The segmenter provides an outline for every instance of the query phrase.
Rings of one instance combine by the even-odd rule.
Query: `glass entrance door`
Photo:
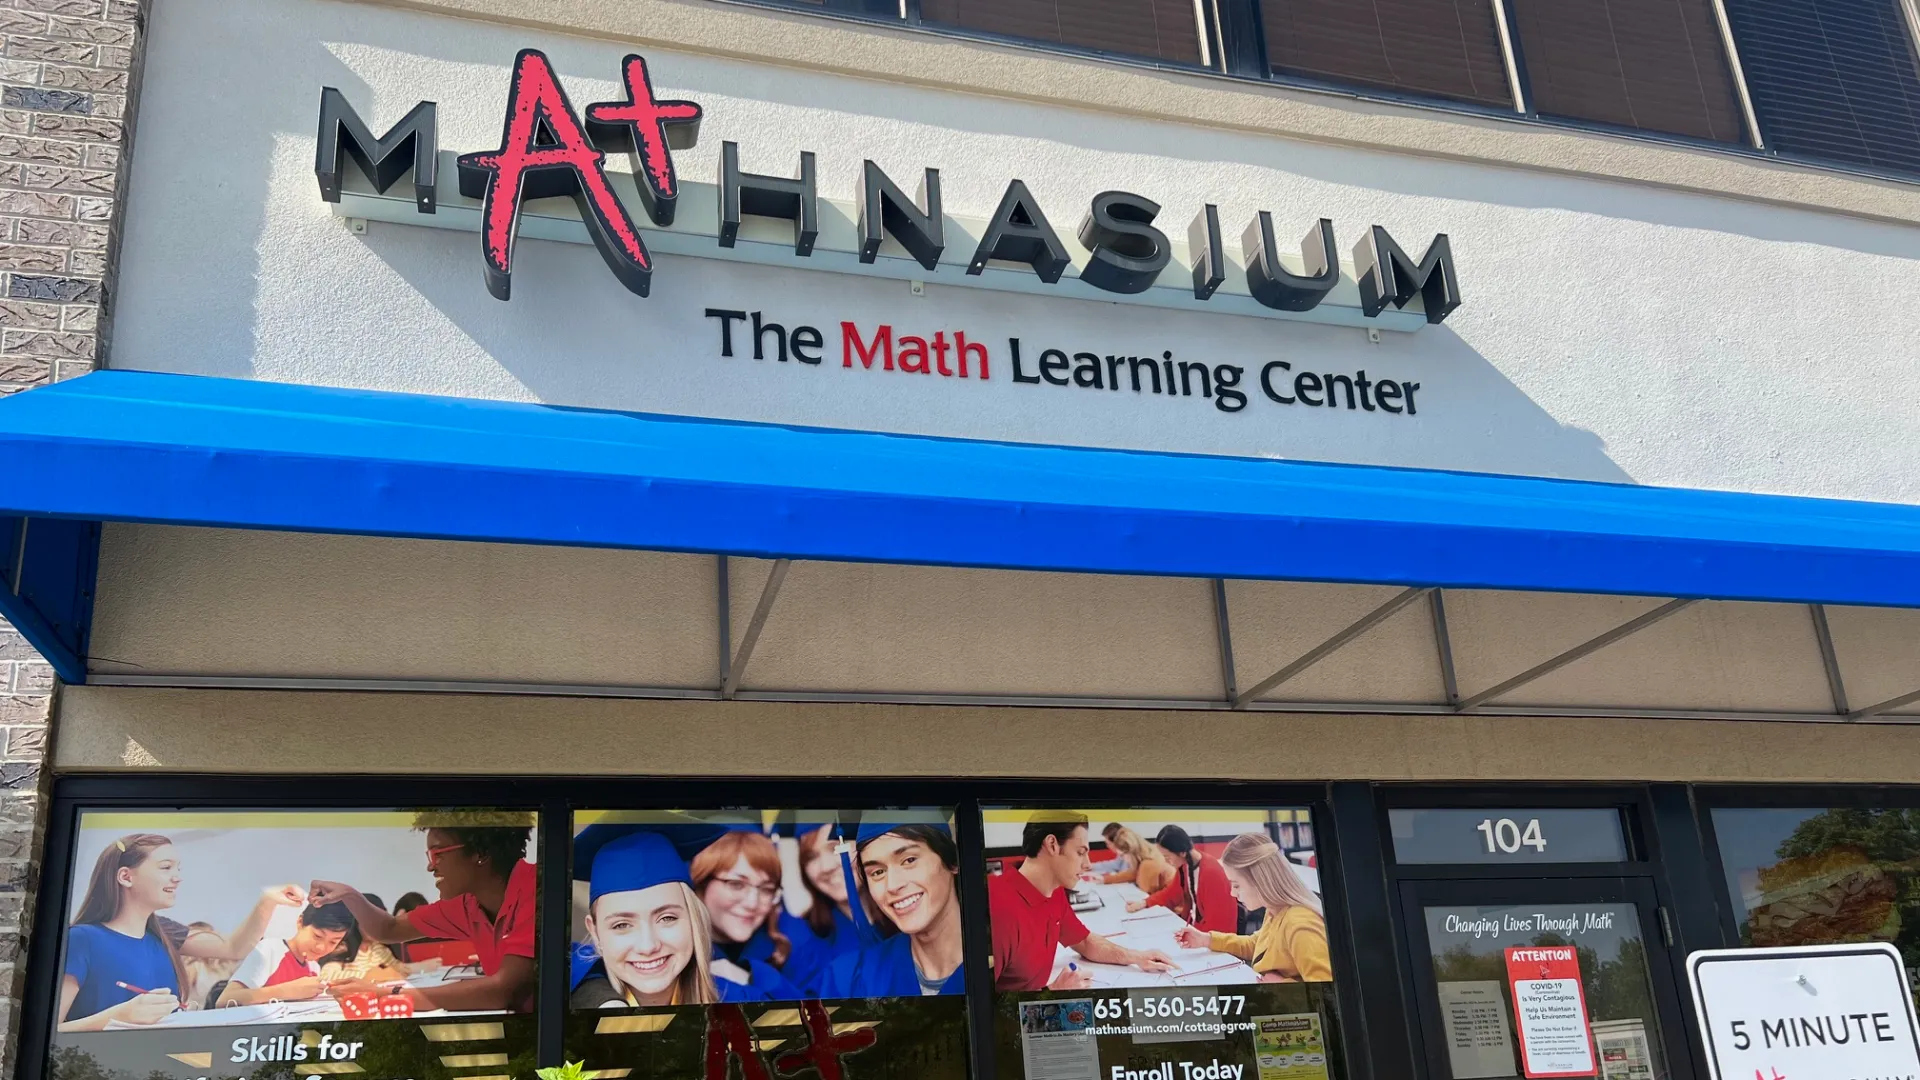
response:
[[[1583,877],[1567,879],[1410,881],[1401,886],[1429,1076],[1437,1080],[1571,1079],[1660,1080],[1691,1076],[1679,1030],[1682,1020],[1651,886],[1643,879]]]

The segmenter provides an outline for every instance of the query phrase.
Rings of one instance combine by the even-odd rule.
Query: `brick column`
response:
[[[0,395],[84,373],[104,361],[126,164],[146,5],[136,0],[0,0]],[[41,769],[56,684],[51,669],[12,628],[0,620],[0,1076],[12,1076],[16,1054],[19,1004],[27,974],[21,961],[38,879],[47,777]]]

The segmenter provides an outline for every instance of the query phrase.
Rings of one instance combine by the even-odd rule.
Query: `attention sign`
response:
[[[1594,1075],[1596,1069],[1577,951],[1571,946],[1508,947],[1505,952],[1507,969],[1512,988],[1524,1075],[1530,1079]]]

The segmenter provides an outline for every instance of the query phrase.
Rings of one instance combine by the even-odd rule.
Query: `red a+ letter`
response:
[[[663,227],[673,223],[677,197],[677,180],[670,150],[690,148],[696,144],[702,111],[698,103],[682,100],[656,100],[645,60],[639,55],[625,56],[622,72],[628,93],[628,101],[589,104],[585,115],[589,131],[601,147],[625,149],[631,156],[636,183],[651,220]]]
[[[740,1062],[742,1080],[770,1080],[765,1065],[757,1051],[753,1033],[738,1004],[715,1004],[710,1007],[706,1035],[705,1080],[728,1080],[731,1062],[736,1059]]]
[[[572,195],[592,239],[610,269],[626,288],[644,298],[650,285],[651,259],[629,215],[614,193],[604,170],[604,154],[592,145],[543,52],[524,48],[516,58],[500,150],[461,155],[458,160],[460,190],[467,198],[484,198],[482,233],[488,290],[498,299],[509,300],[511,265],[522,204],[527,199]]]
[[[775,1061],[776,1070],[783,1075],[792,1075],[813,1068],[822,1080],[845,1080],[840,1058],[874,1046],[878,1035],[870,1028],[862,1028],[835,1035],[830,1015],[819,1001],[802,1002],[801,1010],[809,1039],[807,1047],[782,1054]]]

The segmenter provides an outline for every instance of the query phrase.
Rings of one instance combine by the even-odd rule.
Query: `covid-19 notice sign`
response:
[[[1572,945],[1558,946],[1509,947],[1504,952],[1514,1000],[1516,1022],[1521,1040],[1523,1073],[1531,1080],[1594,1075],[1596,1068],[1577,950]]]
[[[1704,951],[1689,956],[1688,971],[1713,1080],[1784,1077],[1793,1080],[1848,1080],[1859,1077],[1904,1077],[1920,1075],[1920,1047],[1911,992],[1900,952],[1883,942],[1843,945]]]

